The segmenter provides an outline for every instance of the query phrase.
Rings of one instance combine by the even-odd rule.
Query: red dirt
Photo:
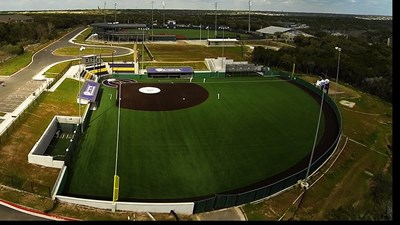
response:
[[[200,104],[207,100],[209,95],[207,90],[197,84],[189,83],[162,83],[158,84],[154,83],[149,84],[145,83],[127,83],[122,86],[121,108],[148,111],[168,111],[189,108]],[[161,92],[154,94],[144,94],[138,90],[143,87],[154,87],[159,88]],[[118,107],[118,101],[116,103]]]

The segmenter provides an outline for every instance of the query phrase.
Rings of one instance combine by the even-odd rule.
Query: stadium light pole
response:
[[[250,14],[251,7],[251,3],[252,5],[251,0],[249,0],[248,3],[249,10],[248,21],[248,33],[250,33],[250,16],[251,12]]]
[[[202,24],[200,22],[200,30],[199,39],[201,43],[201,28]]]
[[[114,22],[116,23],[117,22],[116,19],[116,9],[117,3],[115,3],[114,7],[115,5],[114,10]]]
[[[340,65],[340,57],[341,51],[342,49],[340,47],[336,46],[335,48],[338,52],[337,70],[336,79],[335,90],[334,101],[336,101],[337,90],[338,84],[339,69]]]
[[[217,38],[217,12],[218,2],[215,2],[215,37],[213,38]]]
[[[104,2],[104,23],[106,23],[106,2]]]
[[[152,8],[151,19],[151,23],[152,37],[152,43],[153,41],[153,22],[154,24],[153,19],[153,9],[154,1],[150,2],[152,3]]]
[[[222,47],[222,57],[224,57],[224,48],[225,42],[224,33],[225,27],[222,27],[222,34],[223,32],[222,38],[223,42]]]
[[[165,26],[165,1],[162,1],[163,11],[163,29]]]
[[[81,121],[81,99],[80,92],[81,86],[80,88],[81,76],[81,61],[80,63],[81,57],[81,52],[86,49],[85,48],[84,46],[81,46],[78,53],[78,85],[78,100],[79,106],[78,104],[79,121],[81,128],[81,133],[83,133],[83,125]]]
[[[322,112],[324,100],[325,91],[325,83],[322,87],[322,94],[320,106],[319,114],[315,136],[313,146],[310,157],[309,163],[308,165],[306,174],[305,179],[304,181],[307,183],[309,179],[309,175],[310,169],[312,162],[313,157],[316,145],[320,123]]]

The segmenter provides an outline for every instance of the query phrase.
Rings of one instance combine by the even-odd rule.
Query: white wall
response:
[[[56,116],[58,123],[73,124],[78,124],[79,122],[79,117],[63,116],[57,116],[59,115]]]
[[[125,211],[142,212],[165,213],[170,213],[171,210],[174,210],[176,213],[181,214],[192,215],[194,207],[194,202],[180,203],[146,203],[124,202],[115,202],[115,209]],[[56,195],[56,196],[60,201],[75,204],[88,206],[98,208],[104,209],[108,209],[112,210],[114,207],[112,201],[94,200],[88,199],[78,198]]]

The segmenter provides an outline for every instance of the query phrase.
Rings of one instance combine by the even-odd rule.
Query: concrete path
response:
[[[239,207],[231,207],[233,208],[224,209],[210,212],[202,213],[196,215],[196,218],[201,221],[246,221],[247,219],[245,215],[240,209]]]

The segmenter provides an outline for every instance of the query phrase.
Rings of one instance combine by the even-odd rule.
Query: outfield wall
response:
[[[225,77],[225,73],[223,72],[194,72],[194,73],[193,77],[196,78],[223,78]]]
[[[111,201],[104,201],[78,198],[56,195],[56,197],[62,201],[71,203],[105,209],[144,212],[153,212],[168,213],[173,209],[176,213],[185,214],[193,214],[211,211],[238,206],[257,201],[269,198],[298,185],[300,181],[306,179],[307,167],[303,168],[289,175],[282,179],[275,181],[263,186],[246,191],[234,193],[221,193],[206,197],[204,199],[193,202],[175,203],[146,203],[124,202],[116,202],[114,206]],[[322,154],[314,156],[310,169],[310,177],[322,167],[330,158],[337,148],[342,131],[342,118],[339,109],[333,100],[327,94],[323,102],[329,107],[330,111],[337,119],[337,135],[335,140]],[[321,97],[322,91],[311,84],[299,78],[291,80],[292,76],[288,73],[277,72],[282,78],[287,80],[295,85],[299,85],[311,91]],[[64,170],[65,173],[57,183],[60,184],[56,192],[61,194],[68,170]],[[213,78],[218,74],[214,73],[195,73],[194,77],[198,74],[197,78],[201,77],[208,78]],[[86,111],[84,118],[87,118]]]
[[[249,203],[269,198],[276,195],[297,185],[306,178],[308,165],[307,167],[284,178],[267,185],[247,191],[239,193],[225,194],[220,193],[195,202],[193,214],[206,212],[243,205]],[[327,148],[324,153],[314,155],[313,158],[309,173],[309,177],[313,176],[315,172],[316,172],[326,163],[336,150],[342,133],[342,118],[339,110],[336,104],[328,95],[324,95],[324,101],[332,111],[329,113],[332,113],[336,116],[338,129],[336,138],[329,148]],[[322,91],[306,81],[298,78],[292,79],[291,74],[283,72],[277,72],[282,79],[288,80],[296,85],[299,85],[306,88],[321,97],[322,97]]]
[[[175,213],[182,214],[188,215],[192,214],[194,206],[194,202],[180,203],[151,203],[129,202],[118,202],[113,203],[112,201],[98,200],[78,198],[59,195],[54,196],[61,201],[64,202],[81,205],[97,208],[104,209],[124,211],[142,212],[163,213],[170,213],[172,209]]]

